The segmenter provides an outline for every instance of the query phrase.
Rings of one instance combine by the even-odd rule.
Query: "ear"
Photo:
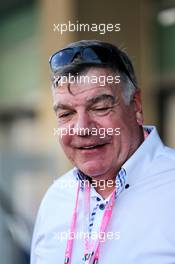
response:
[[[141,95],[141,91],[139,88],[135,93],[133,97],[134,108],[136,117],[136,120],[139,125],[143,125],[144,121],[143,117],[142,104]]]

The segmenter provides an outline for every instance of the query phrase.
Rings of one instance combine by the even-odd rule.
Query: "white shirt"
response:
[[[122,167],[126,173],[126,179],[125,186],[129,183],[129,188],[123,188],[116,200],[111,219],[107,230],[108,234],[113,234],[112,239],[108,238],[100,247],[100,255],[99,264],[175,264],[175,150],[169,148],[163,145],[154,126],[152,130],[149,135],[132,156],[127,161]],[[67,237],[71,222],[73,210],[75,205],[76,192],[78,184],[75,175],[75,170],[72,170],[60,178],[51,186],[43,199],[39,210],[34,232],[31,253],[31,264],[64,264],[64,260]],[[100,204],[106,204],[108,199],[104,200],[92,187],[91,192],[90,203],[92,210],[97,207],[93,222],[93,231],[97,232],[103,215],[104,209],[100,209]],[[84,251],[84,239],[75,239],[73,249],[71,264],[81,264]],[[76,231],[79,235],[83,230],[84,214],[83,207],[83,191],[81,191],[79,196],[77,227]]]

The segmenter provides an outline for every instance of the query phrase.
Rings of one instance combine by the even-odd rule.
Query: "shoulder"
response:
[[[164,146],[164,154],[165,158],[166,158],[174,163],[174,165],[175,165],[174,161],[175,163],[175,149],[171,148],[167,146]]]
[[[150,134],[149,138],[148,136],[147,146],[146,151],[149,151],[149,158],[151,162],[151,163],[155,168],[158,172],[159,170],[161,171],[169,169],[175,169],[175,149],[169,147],[164,144],[158,134],[156,127],[151,126],[147,126],[146,128],[151,129]]]
[[[46,225],[49,229],[49,225],[53,225],[61,221],[60,217],[64,211],[64,214],[65,212],[64,218],[70,218],[69,213],[71,213],[73,209],[75,197],[76,192],[78,183],[74,174],[73,168],[65,174],[60,177],[56,180],[54,182],[49,188],[43,198],[40,205],[37,216],[36,225],[37,226],[38,226],[46,228]]]
[[[55,236],[56,232],[62,231],[66,231],[70,225],[70,221],[72,214],[75,202],[75,195],[77,188],[78,182],[75,175],[74,170],[70,170],[65,174],[57,179],[49,188],[42,200],[38,211],[37,218],[35,224],[32,241],[31,254],[32,263],[35,263],[35,259],[38,254],[40,255],[41,249],[46,241],[48,242],[50,238],[52,242]]]
[[[63,175],[53,182],[53,183],[49,188],[43,198],[41,203],[40,208],[42,208],[42,210],[49,205],[50,206],[55,205],[55,202],[59,207],[59,203],[60,201],[66,203],[67,200],[71,200],[75,195],[77,184],[76,175],[75,177],[74,169],[72,169],[65,174]]]
[[[172,180],[174,183],[174,187],[175,185],[175,150],[172,148],[168,147],[165,145],[163,145],[160,152],[158,152],[154,160],[152,161],[151,166],[150,168],[152,173],[150,173],[155,175],[159,174],[161,176],[165,176],[160,178],[163,181],[167,181]]]
[[[163,147],[161,151],[157,157],[157,161],[158,160],[160,165],[163,165],[170,168],[174,168],[175,170],[175,149],[169,147],[165,145],[163,145]]]

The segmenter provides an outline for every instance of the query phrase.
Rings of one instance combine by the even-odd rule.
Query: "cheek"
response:
[[[119,119],[121,119],[114,113],[110,114],[107,116],[105,116],[98,118],[97,117],[95,121],[94,119],[94,122],[99,129],[100,127],[103,128],[103,127],[106,128],[115,128],[118,123],[119,123]]]
[[[71,137],[69,135],[65,135],[61,137],[59,137],[59,141],[62,148],[68,159],[72,162],[73,160],[74,155],[74,151],[71,147]]]
[[[114,130],[112,131],[117,131],[114,129],[118,128],[120,132],[120,134],[116,134],[114,133],[112,137],[113,142],[113,146],[117,155],[118,155],[118,152],[124,153],[129,146],[129,142],[127,142],[131,140],[131,133],[132,123],[129,117],[120,115],[114,117],[109,121],[111,122],[106,123],[106,126],[110,127]]]
[[[108,129],[108,128],[112,130],[112,129],[115,130],[117,128],[121,129],[123,126],[123,122],[121,118],[117,116],[112,116],[112,117],[105,119],[101,121],[100,126],[105,128]]]
[[[124,134],[124,131],[132,130],[132,126],[134,126],[136,122],[136,119],[134,113],[121,111],[122,112],[118,111],[120,112],[114,114],[111,119],[110,121],[110,125],[114,128],[115,127],[119,127],[121,131],[123,131]]]
[[[68,135],[60,135],[59,137],[59,141],[61,145],[63,148],[64,149],[68,148],[70,144],[71,140],[70,136]]]

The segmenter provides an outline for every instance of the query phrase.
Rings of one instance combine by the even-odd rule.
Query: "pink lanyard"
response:
[[[101,234],[105,234],[106,230],[112,215],[112,211],[115,203],[115,194],[116,190],[114,190],[107,205],[106,206],[103,216],[100,228],[100,235],[101,236]],[[98,238],[94,249],[91,254],[92,256],[89,262],[89,264],[97,264],[99,259],[100,245],[101,240]],[[100,237],[104,242],[104,237],[101,238],[102,237]]]
[[[95,244],[95,246],[91,243],[89,243],[89,241],[87,237],[85,237],[85,245],[84,260],[84,264],[96,264],[98,263],[100,248],[100,239],[98,238]],[[114,190],[105,209],[102,220],[100,228],[100,237],[102,233],[104,235],[109,222],[112,215],[112,211],[115,203],[115,194],[116,190]],[[80,189],[80,183],[79,181],[76,197],[76,202],[73,214],[72,221],[70,229],[70,234],[75,233],[76,227],[77,214],[78,206],[78,200]],[[85,216],[89,216],[90,210],[90,188],[89,183],[86,183],[85,188],[85,199],[84,210]],[[65,259],[64,264],[71,264],[71,259],[73,247],[73,240],[70,236],[67,242],[67,244],[65,254]]]
[[[76,228],[77,213],[78,205],[78,200],[80,189],[80,182],[79,182],[77,190],[76,199],[75,207],[73,212],[72,221],[70,228],[70,234],[74,233]],[[73,244],[73,240],[70,235],[68,239],[65,253],[65,257],[64,264],[70,264],[72,254]]]

